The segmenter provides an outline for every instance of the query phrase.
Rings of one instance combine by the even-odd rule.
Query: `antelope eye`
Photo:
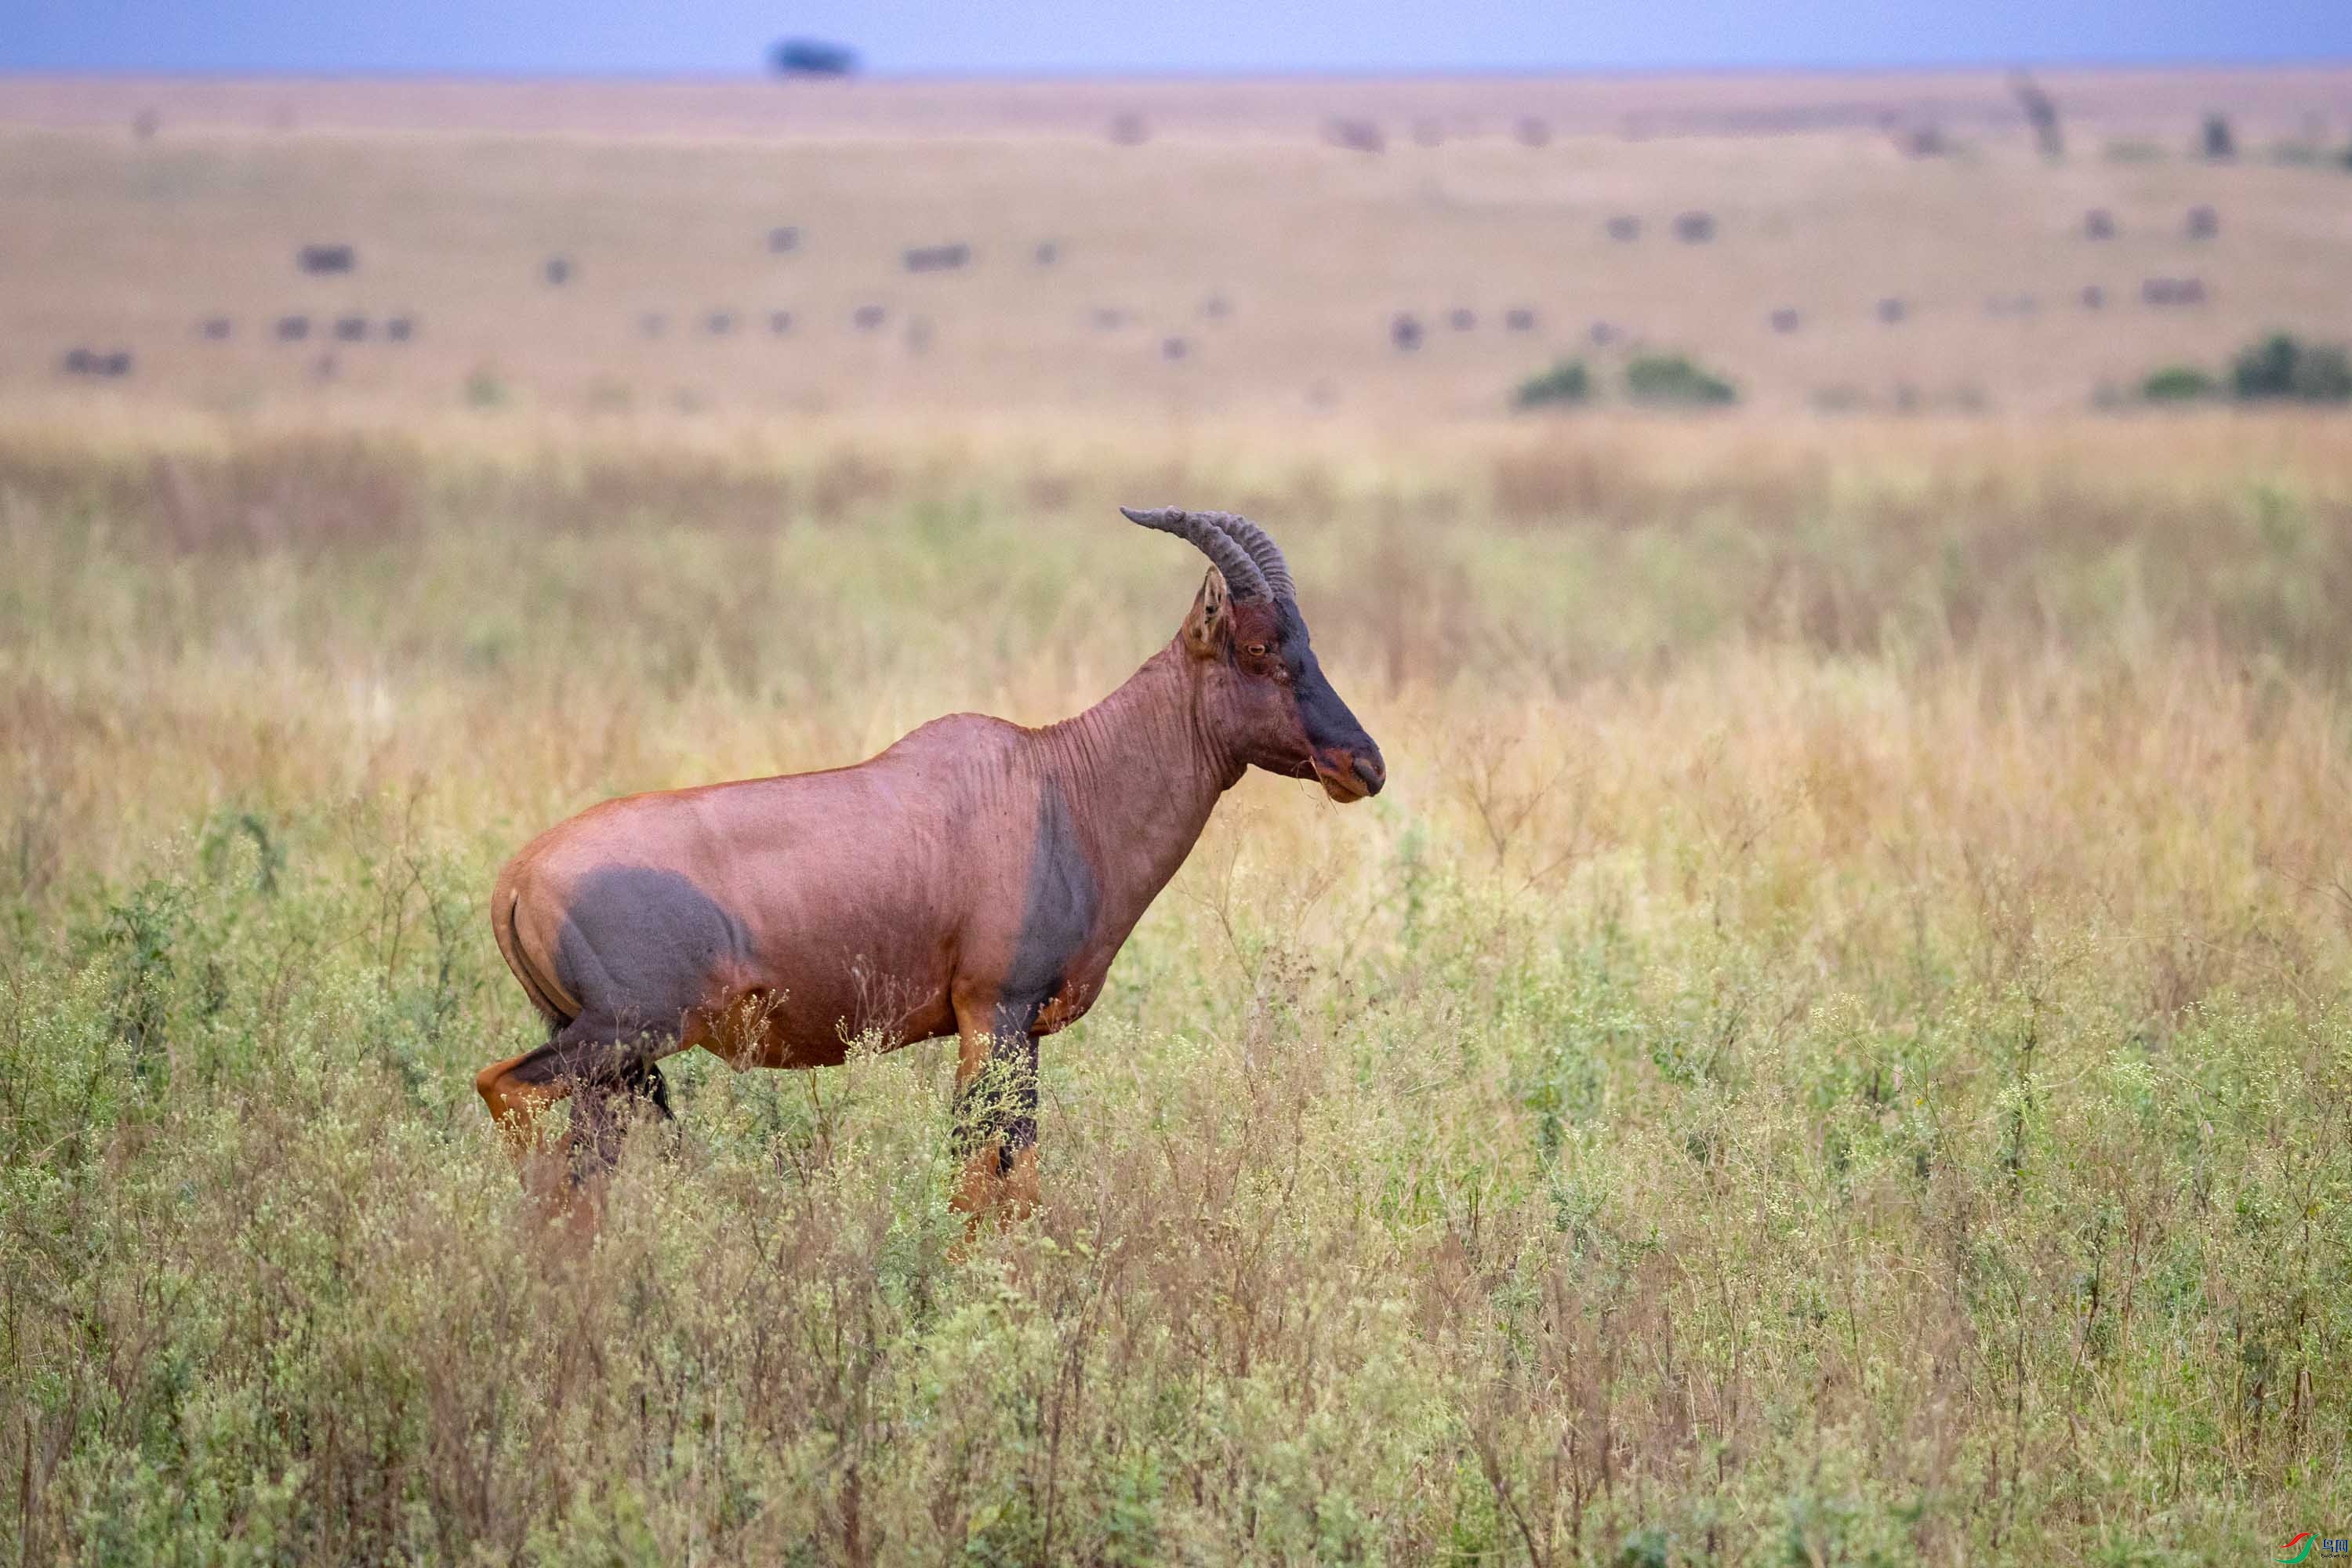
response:
[[[1249,644],[1244,651],[1253,658],[1264,658],[1267,653],[1267,645],[1261,642]]]

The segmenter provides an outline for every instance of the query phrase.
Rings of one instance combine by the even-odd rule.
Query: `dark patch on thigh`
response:
[[[1095,927],[1101,901],[1096,876],[1082,849],[1066,796],[1057,782],[1048,777],[1043,784],[1025,889],[1024,910],[1013,953],[1000,989],[993,1023],[996,1034],[1026,1033],[1048,999],[1061,987],[1069,963],[1076,956]]]
[[[649,867],[614,865],[592,870],[574,889],[559,933],[555,961],[559,981],[583,1004],[583,1016],[603,1017],[610,1026],[678,1028],[686,1014],[709,999],[712,978],[740,961],[749,944],[740,922],[714,900],[680,873]]]

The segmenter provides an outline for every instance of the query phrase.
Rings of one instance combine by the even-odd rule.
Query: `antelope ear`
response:
[[[1196,598],[1183,624],[1182,637],[1189,651],[1198,659],[1219,657],[1222,639],[1226,636],[1230,612],[1229,590],[1222,574],[1213,566],[1206,574]]]

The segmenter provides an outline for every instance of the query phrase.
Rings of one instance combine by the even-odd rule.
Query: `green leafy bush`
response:
[[[2315,402],[2352,401],[2352,363],[2341,345],[2306,343],[2291,333],[2273,333],[2242,351],[2232,363],[2231,383],[2235,396],[2246,400],[2291,399]]]
[[[1584,363],[1580,359],[1559,362],[1549,370],[1528,378],[1518,386],[1513,396],[1514,406],[1523,409],[1549,405],[1583,404],[1591,395],[1591,378]]]
[[[2159,368],[2147,375],[2141,386],[2141,397],[2147,402],[2185,402],[2203,400],[2219,395],[2221,389],[2216,378],[2202,367],[2187,364],[2175,364]]]
[[[1626,366],[1625,378],[1628,395],[1636,402],[1691,405],[1723,405],[1737,401],[1737,388],[1685,356],[1677,355],[1645,355],[1635,358]]]

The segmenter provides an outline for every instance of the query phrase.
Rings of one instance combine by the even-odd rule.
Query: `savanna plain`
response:
[[[2291,1535],[2352,1526],[2352,425],[2326,410],[2097,411],[2093,381],[2328,318],[2292,239],[2352,244],[2310,212],[2352,176],[2299,163],[2077,161],[2048,174],[2000,130],[1948,168],[1845,136],[1345,150],[921,137],[841,154],[1006,191],[958,220],[1123,258],[1125,298],[1231,299],[1184,358],[1096,342],[1095,297],[1023,281],[915,342],[857,337],[846,271],[789,341],[687,348],[718,282],[645,334],[668,230],[574,241],[583,322],[544,280],[551,218],[602,164],[649,201],[737,203],[749,268],[776,268],[770,216],[823,268],[825,223],[751,193],[751,160],[812,149],[499,131],[500,155],[415,131],[174,132],[49,126],[0,132],[0,199],[40,234],[122,235],[101,264],[19,239],[0,424],[0,1543],[22,1563],[2165,1563],[2263,1561]],[[949,1206],[951,1047],[926,1043],[796,1075],[668,1063],[677,1121],[635,1130],[593,1229],[548,1220],[474,1097],[474,1070],[542,1037],[490,942],[483,902],[496,865],[539,828],[609,795],[854,762],[935,714],[975,708],[1034,724],[1082,710],[1175,634],[1201,563],[1117,518],[1118,501],[1244,510],[1288,549],[1322,663],[1387,755],[1384,793],[1342,808],[1305,783],[1245,779],[1128,947],[1092,1015],[1044,1047],[1040,1211],[971,1237]],[[1547,274],[1542,225],[1584,236],[1655,167],[1749,194],[1862,191],[1890,223],[1906,180],[1983,225],[1951,227],[1953,268],[2019,266],[2013,195],[2047,177],[2221,205],[2210,319],[1915,321],[1953,354],[1894,349],[1857,276],[1853,321],[1780,353],[1742,298],[1735,218],[1682,298],[1599,237]],[[1134,237],[1180,227],[1108,203],[1121,169],[1338,235],[1382,200],[1418,204],[1528,258],[1460,350],[1389,340],[1404,287],[1378,257],[1320,296],[1274,230],[1196,274]],[[296,241],[358,236],[404,202],[523,213],[491,286],[416,263],[417,340],[266,357],[274,288]],[[1585,330],[1521,350],[1490,337],[1492,309],[1527,296],[1562,321],[1577,268],[1747,389],[1723,414],[1501,414],[1510,385]],[[173,331],[228,308],[239,331],[218,365],[178,340],[119,385],[61,387],[26,332]],[[1936,385],[1943,364],[1977,392],[1919,415],[1816,411],[1827,379]],[[1584,168],[1621,184],[1570,225],[1541,188]],[[285,220],[304,179],[350,199],[331,236]],[[463,252],[484,230],[425,224],[400,244]],[[1264,374],[1218,395],[1218,332]]]

